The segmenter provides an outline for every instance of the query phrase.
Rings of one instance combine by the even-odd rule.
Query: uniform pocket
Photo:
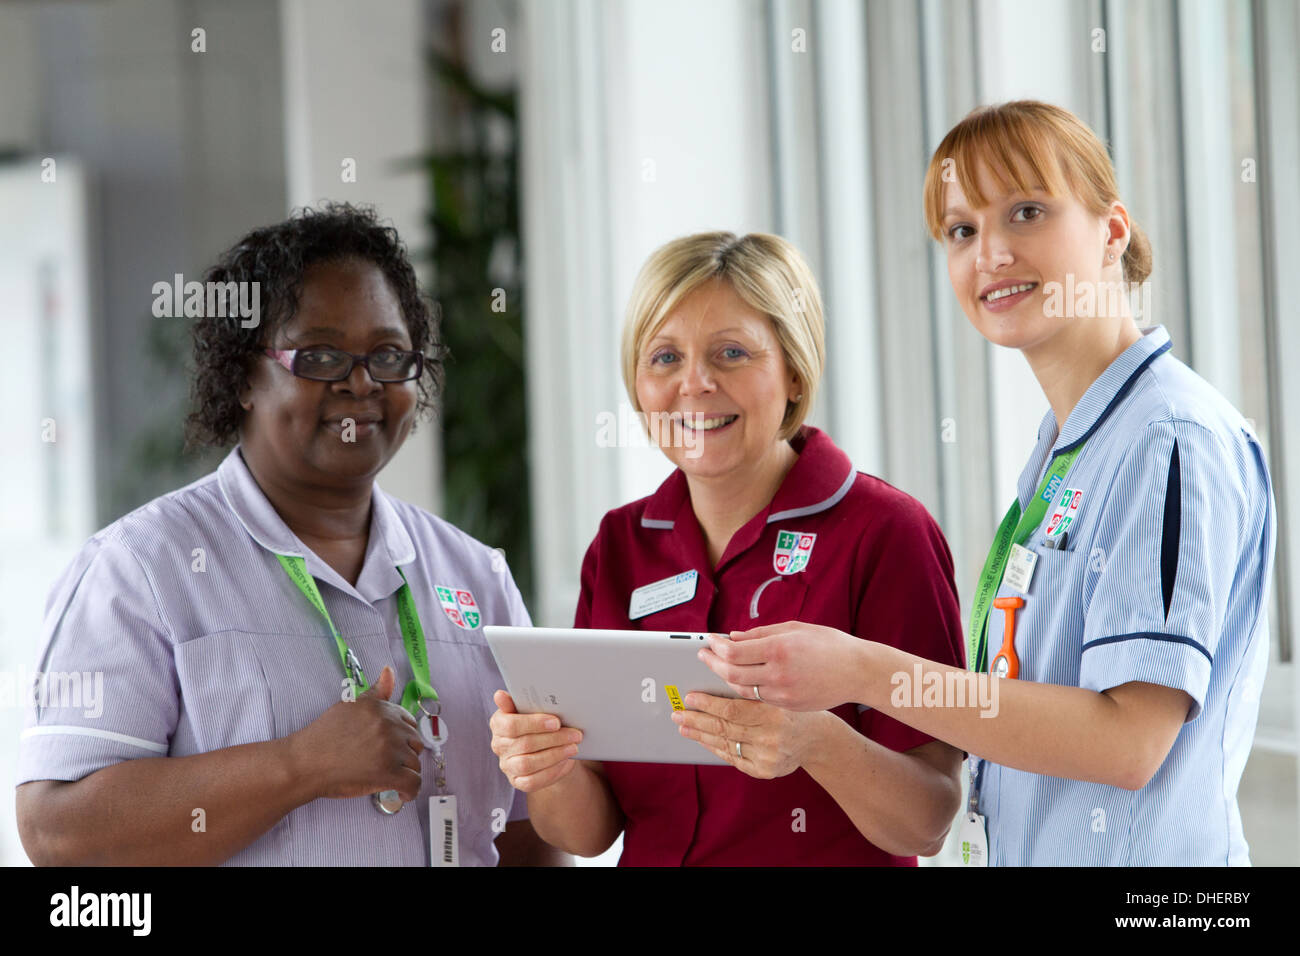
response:
[[[1016,614],[1016,645],[1021,664],[1020,678],[1034,681],[1077,686],[1083,615],[1081,591],[1076,578],[1084,569],[1086,555],[1072,548],[1063,551],[1040,546],[1035,549],[1038,556],[1024,607]]]
[[[281,738],[302,729],[343,698],[343,673],[334,641],[329,635],[289,635],[231,630],[216,633],[179,644],[176,653],[177,674],[181,685],[182,706],[194,730],[195,739],[201,751]],[[349,640],[354,649],[369,642],[363,637]]]
[[[747,611],[746,628],[799,620],[808,588],[806,574],[800,573],[793,575],[774,575],[761,582],[752,592]]]
[[[1046,547],[1042,540],[1034,543],[1033,551],[1038,554],[1027,598],[1057,602],[1066,594],[1064,587],[1069,580],[1071,573],[1079,571],[1081,567],[1077,562],[1083,559],[1083,555],[1072,547],[1061,550]]]
[[[416,594],[414,582],[412,587],[426,640],[451,644],[487,646],[482,627],[491,624],[511,624],[510,619],[497,607],[496,594],[489,594],[482,587],[471,589],[450,575],[447,583],[431,586]]]
[[[198,751],[205,752],[231,746],[264,741],[274,738],[275,724],[270,688],[253,646],[251,636],[242,632],[229,631],[211,634],[182,643],[176,647],[175,662],[180,689],[182,720],[190,722]]]

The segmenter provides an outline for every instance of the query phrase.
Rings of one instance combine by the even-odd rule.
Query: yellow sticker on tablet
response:
[[[682,699],[677,686],[673,685],[665,685],[665,690],[668,695],[673,711],[680,711],[685,709]]]

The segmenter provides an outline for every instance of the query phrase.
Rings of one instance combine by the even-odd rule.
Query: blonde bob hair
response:
[[[787,440],[798,432],[812,406],[825,363],[823,307],[817,283],[805,259],[792,244],[775,234],[753,233],[741,237],[722,231],[694,234],[673,240],[656,249],[644,264],[633,285],[622,335],[621,358],[624,384],[635,411],[642,412],[636,393],[636,368],[643,349],[673,311],[689,294],[713,278],[725,279],[745,303],[771,321],[788,368],[798,376],[803,394],[797,402],[789,402],[776,439]]]
[[[1005,190],[1013,187],[1023,192],[1040,187],[1051,195],[1072,195],[1092,214],[1102,217],[1119,197],[1114,169],[1104,144],[1086,124],[1066,109],[1038,101],[1023,100],[975,109],[950,130],[932,156],[924,181],[923,196],[925,219],[932,236],[941,242],[945,182],[955,180],[976,209],[989,201],[977,187],[977,167],[982,163]],[[1149,276],[1152,268],[1151,247],[1143,231],[1130,219],[1130,240],[1121,260],[1125,282],[1141,283]]]

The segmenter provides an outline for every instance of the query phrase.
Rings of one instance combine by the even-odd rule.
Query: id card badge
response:
[[[987,836],[984,816],[969,810],[962,815],[962,822],[958,832],[959,848],[963,867],[986,867],[988,863]]]
[[[690,601],[695,597],[699,575],[698,571],[690,570],[638,588],[633,591],[630,598],[628,616],[631,621]]]
[[[1027,594],[1038,557],[1037,553],[1018,544],[1012,544],[1011,553],[1007,561],[1003,579],[1003,583],[1022,594]]]
[[[432,867],[459,867],[459,850],[458,846],[459,834],[456,800],[454,795],[435,795],[429,797],[430,862]]]

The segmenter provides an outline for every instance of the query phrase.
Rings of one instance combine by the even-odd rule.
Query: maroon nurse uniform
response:
[[[727,632],[795,620],[828,626],[951,665],[964,666],[959,607],[950,552],[938,526],[920,502],[879,479],[855,471],[848,457],[820,430],[806,426],[790,441],[799,456],[768,506],[734,534],[716,568],[710,566],[705,537],[693,513],[684,473],[675,470],[653,495],[608,512],[584,558],[575,627],[586,628]],[[892,856],[864,838],[831,796],[802,769],[776,779],[758,780],[732,767],[609,762],[602,766],[626,819],[621,865],[916,865],[916,858]],[[850,703],[832,711],[868,738],[896,752],[909,751],[934,739],[876,711]],[[695,595],[685,602],[634,619],[629,615],[632,591],[694,569],[699,574]]]

